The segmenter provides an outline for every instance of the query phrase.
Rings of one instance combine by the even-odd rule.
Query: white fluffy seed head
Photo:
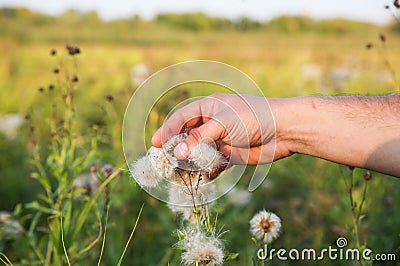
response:
[[[162,149],[164,148],[157,148],[152,146],[147,152],[147,156],[153,167],[158,174],[159,175],[166,178],[171,178],[174,174],[174,166],[170,159],[168,158],[166,152]]]
[[[267,212],[265,209],[254,215],[250,222],[250,232],[256,239],[261,241],[265,243],[270,243],[278,237],[281,231],[281,221],[279,217],[275,214],[271,212]]]
[[[169,189],[169,194],[168,207],[175,213],[182,215],[183,219],[191,221],[194,219],[193,205],[192,198],[188,189],[184,187],[176,185],[171,185]]]
[[[158,174],[147,156],[145,156],[140,158],[132,165],[131,169],[131,173],[133,177],[138,184],[143,187],[153,187],[157,186],[160,181],[162,180],[162,176]]]
[[[175,185],[171,185],[169,189],[169,195],[168,206],[173,212],[181,215],[183,219],[188,221],[195,222],[195,216],[193,208],[195,204],[200,210],[206,202],[209,205],[211,205],[212,201],[215,197],[215,186],[212,182],[207,184],[201,185],[196,188],[190,188],[183,186]],[[194,198],[195,202],[192,202]]]
[[[182,254],[182,263],[185,265],[191,265],[199,261],[202,265],[209,265],[207,264],[218,265],[222,265],[224,256],[223,246],[220,239],[219,239],[214,235],[208,236],[203,232],[197,229],[187,229],[183,231],[184,237],[179,246],[185,251]]]
[[[189,160],[193,162],[195,166],[196,166],[201,170],[211,173],[220,170],[224,169],[227,163],[226,157],[218,151],[211,145],[205,143],[201,143],[193,148],[189,157]]]

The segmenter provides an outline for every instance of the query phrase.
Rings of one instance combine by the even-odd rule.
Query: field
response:
[[[27,203],[45,201],[37,195],[43,193],[43,186],[30,174],[37,171],[38,161],[49,174],[50,188],[60,188],[63,174],[70,173],[66,180],[74,180],[78,176],[95,170],[105,180],[111,176],[113,180],[107,187],[107,194],[98,195],[97,201],[99,211],[91,210],[82,231],[67,241],[71,253],[83,242],[97,237],[98,215],[107,233],[101,265],[116,265],[137,218],[140,208],[144,206],[134,234],[121,265],[180,265],[180,251],[172,246],[178,239],[175,232],[180,222],[164,203],[149,196],[129,177],[121,144],[121,128],[125,109],[137,86],[133,69],[140,65],[152,73],[179,62],[197,59],[214,60],[229,64],[241,70],[255,81],[267,97],[291,97],[307,95],[379,95],[399,92],[400,80],[400,31],[396,24],[384,27],[343,20],[315,21],[300,17],[284,17],[268,23],[258,23],[248,20],[233,22],[207,17],[201,14],[160,16],[151,21],[144,21],[137,17],[128,20],[101,22],[94,13],[82,14],[71,11],[57,18],[34,13],[24,9],[10,10],[0,10],[0,48],[2,52],[0,63],[0,115],[16,114],[23,118],[22,125],[11,134],[0,133],[0,211],[12,213],[22,226],[24,233],[14,235],[5,233],[5,220],[0,219],[0,251],[6,255],[14,265],[41,265],[30,243],[37,243],[38,251],[46,254],[46,237],[53,228],[48,223],[54,213],[48,213]],[[248,231],[248,224],[253,214],[262,209],[271,210],[281,217],[284,231],[274,243],[273,247],[322,249],[335,245],[337,237],[346,237],[349,247],[356,246],[348,189],[345,182],[351,172],[347,167],[302,155],[296,155],[274,163],[263,185],[252,193],[246,191],[250,174],[246,173],[237,186],[237,191],[218,200],[214,209],[218,214],[218,225],[228,231],[224,236],[226,249],[240,254],[237,259],[230,261],[226,265],[249,265],[257,250]],[[369,182],[363,212],[364,216],[359,227],[361,241],[376,253],[395,253],[400,259],[400,209],[396,206],[400,199],[400,180],[374,172],[370,181],[364,181],[365,170],[355,168],[353,192],[358,205],[362,200],[364,183]],[[65,173],[53,165],[57,152],[54,141],[62,146],[64,136],[54,139],[54,126],[67,114],[74,121],[71,125],[71,143],[76,139],[76,158],[91,158],[86,163],[75,161],[81,168],[74,168],[65,161],[58,166],[70,169]],[[71,76],[75,71],[79,79],[73,86],[73,107],[61,103],[69,96],[61,91],[64,76],[53,73],[61,62]],[[162,123],[168,111],[181,101],[183,96],[177,94],[159,104],[150,132]],[[94,265],[100,254],[102,241],[98,241],[84,256],[77,256],[74,265]],[[65,44],[79,45],[81,53],[71,57],[66,54]],[[326,265],[357,265],[359,262],[335,261],[325,260]],[[101,170],[107,164],[124,171],[115,175]],[[272,260],[271,265],[293,265],[299,262]],[[65,258],[52,255],[50,261],[66,264]],[[63,254],[56,237],[50,243]],[[95,155],[90,154],[94,138],[97,142]],[[65,201],[76,204],[66,193]],[[105,223],[105,208],[109,210],[107,223]],[[86,204],[93,194],[81,199]],[[311,261],[306,265],[319,265],[318,261]],[[51,49],[56,49],[57,56],[51,56]],[[187,97],[195,94],[187,88]],[[35,220],[35,214],[41,212],[42,216]],[[399,265],[394,262],[381,265]],[[141,110],[148,106],[136,106]],[[58,190],[56,198],[63,194]]]

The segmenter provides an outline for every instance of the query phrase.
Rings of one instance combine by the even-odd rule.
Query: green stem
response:
[[[118,262],[117,266],[120,266],[121,264],[127,249],[132,239],[133,235],[136,230],[137,225],[141,215],[144,205],[143,203],[142,205],[137,218],[135,222],[135,224],[133,228],[126,244],[122,254]]]

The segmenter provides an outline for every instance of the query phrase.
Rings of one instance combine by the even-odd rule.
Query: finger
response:
[[[190,132],[194,128],[199,126],[203,124],[201,116],[197,118],[194,118],[190,120],[181,127],[178,131],[174,131],[169,128],[165,128],[165,125],[161,126],[153,135],[151,141],[153,146],[159,148],[173,136],[179,133],[186,132]]]
[[[187,138],[181,143],[175,147],[174,152],[175,157],[180,160],[187,159],[190,155],[190,150],[197,145],[202,142],[208,142],[215,141],[222,138],[226,135],[226,131],[222,124],[214,119],[212,119],[200,126],[191,130]]]
[[[172,136],[180,133],[184,127],[187,127],[193,124],[194,125],[200,121],[201,121],[201,115],[197,113],[197,110],[186,110],[180,109],[169,118],[154,134],[152,138],[152,144],[156,147],[160,147],[172,137]]]
[[[269,163],[276,160],[274,156],[275,147],[273,143],[270,143],[265,145],[246,148],[240,147],[233,147],[224,143],[219,146],[219,151],[225,155],[230,157],[229,162],[233,164],[244,165],[244,164],[253,165]]]
[[[152,138],[152,142],[153,146],[159,147],[171,138],[171,136],[181,133],[184,128],[193,126],[203,121],[206,121],[210,118],[206,119],[204,118],[212,116],[206,112],[210,111],[208,109],[201,106],[204,105],[203,99],[189,104],[178,110],[174,113],[164,122],[163,126],[158,129],[154,134]]]

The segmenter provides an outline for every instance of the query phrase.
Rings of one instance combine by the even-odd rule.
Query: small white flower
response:
[[[221,170],[226,166],[227,162],[226,157],[218,151],[211,145],[205,143],[201,143],[193,148],[189,157],[189,160],[193,162],[195,166],[196,166],[200,169],[210,173]]]
[[[281,221],[279,217],[275,214],[271,212],[267,212],[265,209],[254,215],[250,222],[250,231],[255,238],[264,242],[265,243],[269,243],[278,237],[281,231]]]
[[[140,158],[132,165],[131,169],[131,173],[133,177],[138,184],[143,187],[153,187],[157,186],[160,181],[162,180],[162,176],[158,174],[158,173],[153,166],[153,165],[147,156],[145,156]]]
[[[177,245],[185,251],[182,254],[182,261],[184,265],[191,265],[194,263],[199,262],[203,265],[213,264],[214,265],[222,265],[224,256],[223,246],[220,239],[214,235],[208,236],[203,232],[197,229],[187,229],[183,231],[184,239]]]

